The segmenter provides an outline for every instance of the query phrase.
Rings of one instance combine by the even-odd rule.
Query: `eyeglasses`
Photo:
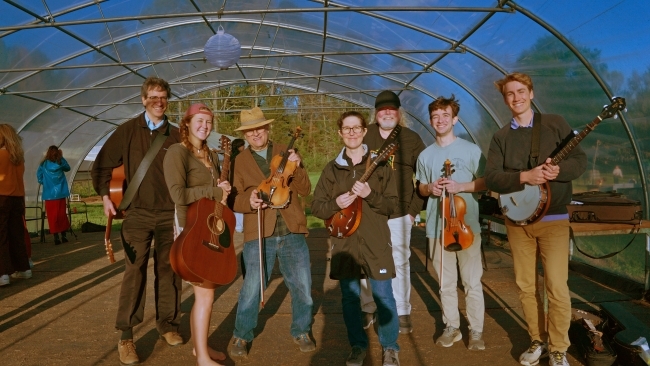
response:
[[[168,97],[152,96],[148,96],[147,98],[149,101],[156,102],[156,103],[161,101],[166,102],[168,101]]]
[[[243,135],[250,136],[262,134],[266,129],[266,126],[262,126],[254,129],[245,130]]]
[[[344,134],[351,134],[352,131],[356,134],[360,133],[364,128],[360,125],[356,125],[358,126],[350,127],[346,126],[341,128],[341,132]]]

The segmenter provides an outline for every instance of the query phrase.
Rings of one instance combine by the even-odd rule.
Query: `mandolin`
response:
[[[362,197],[357,197],[353,203],[337,212],[331,217],[325,221],[325,226],[331,236],[338,238],[346,238],[352,235],[357,229],[360,223],[362,214]],[[359,182],[365,183],[380,163],[388,159],[388,157],[395,153],[398,147],[398,143],[394,142],[387,145],[385,149],[380,152],[365,171]],[[351,191],[349,195],[353,194]]]
[[[112,170],[112,177],[109,183],[109,197],[116,209],[116,214],[109,213],[106,227],[104,241],[105,239],[105,249],[110,263],[115,263],[114,255],[111,241],[110,239],[113,219],[123,219],[123,212],[117,209],[121,202],[127,187],[124,169],[124,165],[120,165]]]
[[[551,202],[551,196],[550,187],[548,182],[540,185],[525,185],[523,190],[511,193],[499,195],[499,203],[502,213],[509,219],[518,225],[523,226],[537,222],[546,214]],[[598,123],[607,118],[616,117],[616,112],[626,110],[626,103],[624,98],[618,97],[613,97],[611,105],[607,105],[603,108],[602,112],[579,133],[575,134],[573,138],[556,154],[551,159],[551,165],[557,165],[568,155],[570,151],[580,143],[589,133],[595,129]]]
[[[170,261],[173,270],[185,280],[190,282],[223,285],[233,282],[237,272],[236,254],[233,242],[236,221],[234,213],[226,206],[219,202],[207,198],[203,198],[189,205],[184,229],[174,242],[170,252]],[[224,154],[223,168],[220,175],[219,181],[228,180],[231,154],[230,140],[223,134],[220,141]]]

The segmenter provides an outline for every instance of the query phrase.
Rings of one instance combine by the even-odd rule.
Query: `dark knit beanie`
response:
[[[389,90],[385,90],[380,93],[377,97],[375,103],[375,109],[379,109],[383,107],[391,106],[397,109],[402,105],[399,98],[396,94]]]

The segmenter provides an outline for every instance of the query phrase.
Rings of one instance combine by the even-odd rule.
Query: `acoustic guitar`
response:
[[[116,210],[116,214],[109,213],[106,228],[104,240],[105,240],[105,249],[110,263],[115,263],[112,245],[110,238],[113,219],[123,219],[123,212],[118,210],[117,209],[121,202],[127,187],[124,169],[124,165],[120,165],[112,170],[112,177],[109,183],[109,198],[113,203]]]
[[[235,215],[231,209],[221,203],[207,198],[203,198],[190,204],[187,211],[185,227],[173,243],[170,253],[171,268],[186,281],[197,283],[224,285],[233,281],[236,275],[237,269],[236,255],[233,241],[236,222]],[[225,156],[220,177],[220,181],[228,180],[231,154],[230,141],[227,137],[222,135],[220,142]]]
[[[546,214],[551,202],[551,196],[550,187],[548,182],[540,185],[525,185],[523,190],[511,193],[499,195],[499,203],[502,213],[517,225],[523,226],[537,222]],[[616,112],[625,110],[626,106],[625,99],[620,97],[613,97],[611,105],[607,105],[603,108],[602,112],[579,133],[574,136],[560,151],[551,158],[551,165],[556,165],[566,157],[572,149],[578,145],[589,133],[595,129],[598,123],[607,118],[616,117]]]
[[[357,197],[353,203],[337,212],[331,217],[325,221],[325,227],[328,229],[329,235],[338,238],[346,238],[352,235],[357,229],[360,223],[362,214],[362,197]],[[394,142],[387,145],[376,157],[359,180],[360,183],[365,183],[376,169],[378,164],[388,159],[390,155],[394,154],[398,147],[398,143]],[[348,195],[354,195],[350,191]]]

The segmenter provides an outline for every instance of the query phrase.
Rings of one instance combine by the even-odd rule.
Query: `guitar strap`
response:
[[[402,126],[398,124],[391,132],[387,138],[376,153],[378,154],[388,147],[388,145],[395,141],[397,138],[402,128]],[[373,160],[370,156],[367,160],[366,165],[366,169],[368,169]]]
[[[531,145],[531,151],[529,161],[530,169],[534,168],[538,166],[539,151],[541,136],[541,113],[534,113],[533,124],[532,138]]]
[[[167,128],[165,133],[158,133],[147,152],[127,187],[122,200],[117,210],[122,211],[126,210],[130,204],[153,160],[169,135],[169,121],[167,121]]]

